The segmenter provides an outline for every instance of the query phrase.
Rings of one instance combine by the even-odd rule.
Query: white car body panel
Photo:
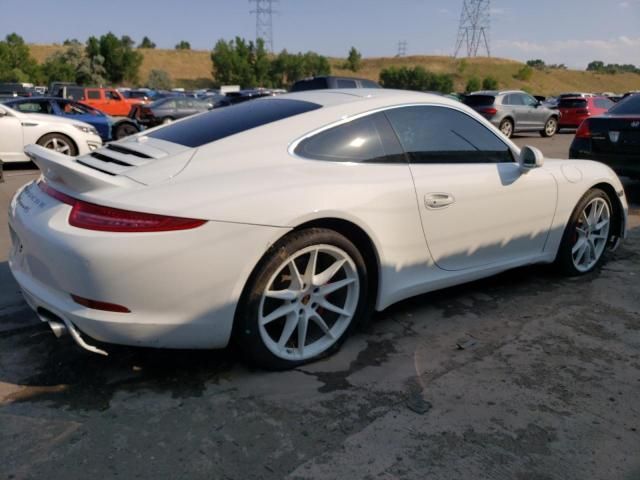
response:
[[[0,109],[5,111],[6,115],[0,115],[0,159],[5,162],[15,162],[28,161],[29,159],[24,152],[24,148],[28,145],[37,143],[39,139],[48,134],[57,133],[65,135],[73,141],[78,150],[78,155],[85,155],[91,151],[90,144],[95,148],[101,147],[102,142],[99,136],[79,130],[73,125],[78,125],[90,128],[94,127],[82,122],[57,116],[33,113],[29,114],[12,109],[4,105],[0,105]]]
[[[351,91],[304,92],[285,96],[323,104],[323,108],[253,129],[192,149],[139,134],[114,144],[147,152],[154,160],[139,160],[139,166],[120,168],[117,175],[106,175],[78,162],[64,162],[60,155],[35,146],[27,149],[51,187],[85,201],[129,210],[209,220],[204,226],[189,231],[127,234],[83,230],[68,225],[69,206],[48,197],[33,183],[17,194],[10,207],[10,222],[15,238],[9,265],[33,307],[46,308],[99,340],[114,343],[183,348],[223,347],[228,342],[238,301],[252,271],[270,246],[302,223],[335,218],[359,227],[369,238],[377,254],[379,283],[375,308],[380,309],[410,296],[477,279],[520,265],[554,261],[568,218],[582,195],[595,185],[605,183],[616,192],[624,191],[616,175],[605,165],[588,161],[548,160],[543,167],[524,172],[518,164],[432,165],[345,163],[303,159],[291,154],[298,140],[330,126],[377,110],[404,105],[442,105],[464,111],[501,136],[493,126],[466,106],[442,97],[417,93],[366,89],[356,94]],[[88,309],[71,301],[69,293],[128,306],[133,313],[120,314]],[[444,210],[430,211],[423,199],[430,192],[448,192],[457,200]],[[503,137],[516,157],[520,149]],[[619,201],[626,219],[626,202],[623,196]]]

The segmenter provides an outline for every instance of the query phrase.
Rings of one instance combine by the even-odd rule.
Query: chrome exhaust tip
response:
[[[50,320],[49,319],[48,324],[54,334],[57,338],[61,338],[69,333],[67,328],[65,324],[57,321]]]

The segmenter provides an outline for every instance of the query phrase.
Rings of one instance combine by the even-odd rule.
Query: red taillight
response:
[[[93,300],[71,294],[70,296],[75,302],[88,308],[99,310],[122,313],[130,313],[131,311],[127,307],[111,303]]]
[[[80,228],[92,230],[114,232],[153,232],[172,231],[192,229],[203,225],[207,221],[196,219],[160,215],[148,213],[131,211],[93,204],[76,199],[54,189],[41,180],[38,184],[42,191],[54,198],[73,207],[69,217],[70,225]]]
[[[495,108],[484,108],[479,110],[480,112],[481,113],[487,115],[494,115],[497,113],[497,109]]]
[[[579,138],[590,139],[592,134],[591,133],[589,124],[589,120],[584,120],[581,124],[576,132],[575,138]]]

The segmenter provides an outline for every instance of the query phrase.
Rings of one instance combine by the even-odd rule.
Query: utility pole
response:
[[[466,53],[468,57],[474,57],[478,55],[478,51],[482,45],[486,51],[486,56],[491,56],[490,47],[490,0],[464,0],[460,20],[455,48],[454,57],[458,56],[463,46],[466,47]]]
[[[274,49],[273,40],[273,26],[272,17],[274,12],[273,7],[273,3],[275,3],[279,0],[249,0],[249,4],[255,4],[255,9],[249,13],[256,15],[256,33],[255,40],[262,39],[264,42],[266,50],[273,53]]]
[[[403,40],[398,42],[398,50],[397,57],[402,57],[406,55],[407,51],[407,41],[405,40]]]

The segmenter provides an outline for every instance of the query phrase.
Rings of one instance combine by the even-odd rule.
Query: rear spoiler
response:
[[[39,168],[44,178],[52,182],[64,185],[75,192],[82,193],[93,190],[118,186],[137,185],[133,180],[120,176],[113,176],[85,166],[77,162],[75,158],[60,153],[37,145],[32,144],[25,147],[24,152]]]

